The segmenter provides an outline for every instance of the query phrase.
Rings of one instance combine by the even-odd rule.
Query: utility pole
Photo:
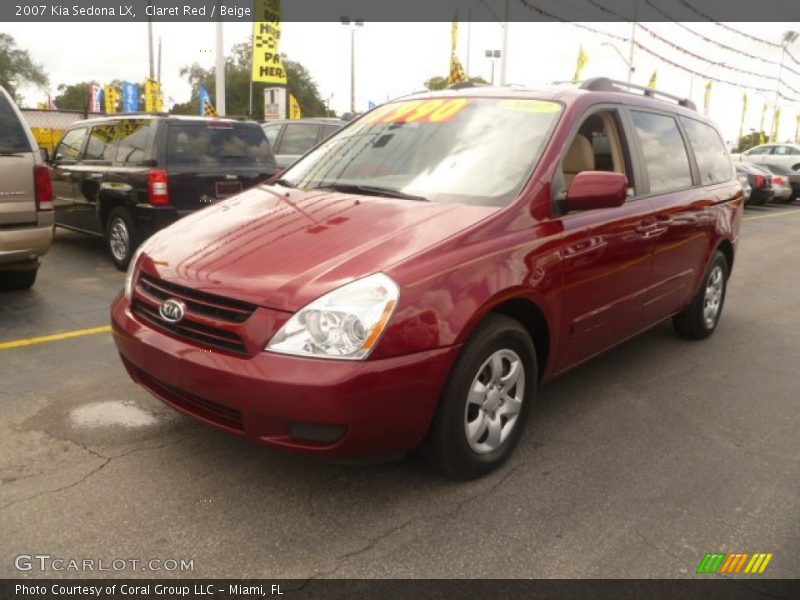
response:
[[[351,114],[355,114],[355,37],[356,28],[364,26],[364,21],[359,19],[351,19],[345,16],[341,18],[341,24],[350,28],[350,57],[351,61],[350,68],[350,110]]]
[[[225,96],[225,64],[223,34],[223,22],[219,16],[216,25],[216,61],[215,72],[216,70],[215,93],[216,111],[221,116],[226,115]]]
[[[153,52],[153,29],[152,16],[148,16],[148,42],[149,64],[149,76],[151,80],[155,78],[154,57]],[[152,2],[148,1],[148,6],[150,6]]]
[[[637,20],[638,14],[638,6],[639,0],[634,0],[634,8],[631,30],[631,36],[628,61],[629,67],[627,81],[631,82],[634,69],[634,57],[636,41]]]
[[[500,85],[506,85],[508,52],[508,38],[510,9],[510,0],[505,0],[505,4],[503,28],[503,32],[500,69]]]

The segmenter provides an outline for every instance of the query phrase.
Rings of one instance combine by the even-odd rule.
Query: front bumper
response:
[[[141,323],[132,315],[128,301],[121,294],[112,305],[112,324],[114,339],[124,363],[133,379],[177,410],[223,430],[272,446],[307,453],[340,458],[387,454],[411,449],[420,445],[432,421],[443,386],[460,347],[448,347],[405,356],[360,362],[305,358],[262,352],[250,357],[240,357],[202,348]]]

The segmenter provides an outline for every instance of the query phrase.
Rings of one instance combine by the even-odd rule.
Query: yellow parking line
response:
[[[5,342],[0,342],[0,350],[10,349],[32,345],[45,343],[96,334],[111,332],[111,326],[101,326],[92,328],[77,330],[55,334],[23,339],[14,340]]]
[[[763,215],[754,216],[746,217],[742,220],[746,221],[760,219],[773,218],[780,217],[795,214],[800,214],[800,209],[795,209],[788,211],[783,211],[778,213],[774,213]]]

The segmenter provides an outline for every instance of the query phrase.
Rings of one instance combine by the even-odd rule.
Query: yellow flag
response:
[[[748,109],[748,97],[746,91],[743,95],[743,103],[742,114],[740,123],[739,138],[741,139],[744,134],[744,127],[747,113]]]
[[[581,75],[583,69],[589,61],[588,55],[587,54],[581,45],[579,49],[579,53],[575,73],[572,81],[580,81]]]
[[[163,112],[163,101],[160,82],[149,78],[145,79],[145,108],[146,112]]]
[[[104,106],[106,114],[116,113],[119,99],[120,97],[120,93],[119,89],[111,85],[104,85]]]
[[[796,128],[795,139],[795,143],[800,143],[800,113],[796,118]]]
[[[652,89],[656,89],[657,85],[657,68],[653,73],[648,83],[648,87]]]
[[[457,14],[452,22],[451,33],[451,45],[450,68],[448,79],[448,83],[451,84],[459,83],[468,81],[467,75],[457,56],[458,30],[458,25]]]
[[[252,81],[256,81],[282,85],[286,85],[287,81],[286,74],[279,48],[281,33],[280,8],[280,0],[255,0],[252,46],[253,50],[252,61]]]
[[[781,107],[777,107],[774,112],[771,139],[772,142],[777,142],[778,140],[780,125]]]
[[[763,105],[761,119],[759,128],[760,138],[760,145],[766,142],[765,130],[765,126],[766,116],[769,106],[766,100],[765,100]]]
[[[219,115],[216,109],[210,101],[206,100],[204,101],[203,112],[204,116],[209,117],[218,117]]]
[[[289,97],[289,119],[302,119],[302,110],[299,103],[294,95],[290,94]]]
[[[707,115],[709,111],[711,91],[713,82],[710,79],[705,86],[704,103],[704,113]]]

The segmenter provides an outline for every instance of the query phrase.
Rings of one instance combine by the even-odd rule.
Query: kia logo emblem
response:
[[[184,318],[186,310],[186,305],[181,301],[174,299],[168,299],[159,306],[159,315],[166,321],[170,323],[178,323]]]

